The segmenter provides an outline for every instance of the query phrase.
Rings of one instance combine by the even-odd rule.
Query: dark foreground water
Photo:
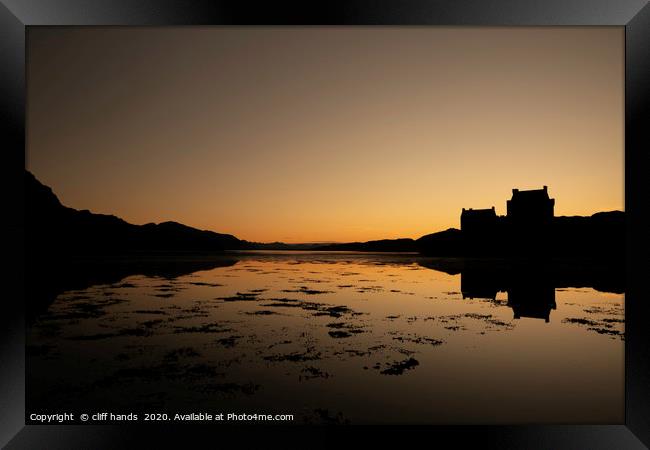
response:
[[[513,280],[488,271],[486,276],[454,270],[440,271],[440,262],[411,255],[397,255],[278,252],[229,255],[205,269],[179,276],[129,275],[117,282],[62,292],[29,329],[27,339],[27,412],[229,412],[294,414],[294,422],[405,423],[622,423],[624,419],[624,294],[558,285],[541,276]]]

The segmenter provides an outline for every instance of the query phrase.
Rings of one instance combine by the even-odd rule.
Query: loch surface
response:
[[[581,283],[556,282],[546,273],[526,276],[447,270],[440,260],[409,254],[298,252],[240,252],[222,256],[186,274],[133,273],[115,281],[60,292],[29,327],[27,338],[27,411],[222,413],[294,414],[294,423],[389,423],[446,424],[555,423],[622,423],[624,419],[624,293],[599,290]]]

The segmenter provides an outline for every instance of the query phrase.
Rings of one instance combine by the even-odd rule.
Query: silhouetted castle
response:
[[[554,208],[555,200],[549,197],[547,186],[543,186],[542,189],[522,191],[515,189],[512,190],[512,198],[506,202],[507,210],[507,218],[512,224],[530,225],[549,224],[554,216]]]
[[[488,209],[463,208],[460,218],[460,230],[454,228],[424,236],[415,242],[420,253],[438,256],[486,256],[519,257],[560,256],[608,258],[612,257],[623,258],[625,248],[625,214],[621,211],[598,212],[590,216],[554,216],[555,199],[549,197],[548,187],[543,185],[542,189],[524,190],[512,189],[512,198],[506,201],[506,215],[500,216],[496,214],[494,206]]]
[[[463,208],[461,215],[461,230],[467,233],[484,232],[482,231],[493,229],[497,226],[498,220],[494,206],[490,209],[473,209],[471,208],[467,209]]]
[[[509,224],[514,229],[529,228],[534,228],[550,224],[554,216],[554,208],[555,200],[549,197],[547,185],[541,189],[527,190],[512,189],[512,199],[506,201],[507,216],[497,216],[493,205],[490,209],[462,209],[460,221],[462,233],[472,236],[479,233],[483,235],[493,233],[500,224]]]
[[[506,205],[507,212],[505,216],[498,216],[493,205],[490,209],[463,209],[461,215],[461,241],[462,252],[466,254],[484,255],[505,254],[534,254],[545,253],[558,242],[554,235],[555,220],[554,213],[555,200],[549,197],[547,185],[540,189],[526,190],[512,189],[512,199],[507,200]]]

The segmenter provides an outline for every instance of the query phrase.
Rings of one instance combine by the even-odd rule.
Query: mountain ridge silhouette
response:
[[[434,256],[504,256],[531,255],[579,256],[592,257],[598,255],[619,257],[623,255],[625,236],[625,213],[621,211],[598,212],[590,216],[556,216],[546,228],[514,228],[506,223],[492,229],[470,234],[454,227],[425,235],[417,239],[405,238],[343,243],[317,244],[256,243],[240,239],[232,235],[197,229],[175,221],[134,225],[114,215],[93,213],[88,210],[78,210],[63,205],[51,188],[38,181],[34,175],[25,169],[27,251],[32,254],[59,254],[92,255],[171,251],[204,252],[220,252],[228,250],[308,250],[331,251],[406,252],[414,252]]]
[[[31,253],[40,253],[61,252],[77,254],[117,253],[145,251],[219,251],[244,248],[248,244],[232,235],[197,229],[174,221],[140,225],[132,224],[116,216],[94,213],[88,210],[78,210],[63,205],[51,188],[38,181],[34,175],[25,169],[25,195],[26,241],[28,249]]]

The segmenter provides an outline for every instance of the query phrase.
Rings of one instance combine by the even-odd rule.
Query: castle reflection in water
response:
[[[555,289],[549,278],[545,277],[544,274],[534,273],[519,274],[516,278],[503,277],[499,278],[486,278],[484,271],[471,270],[461,271],[461,291],[463,299],[472,299],[477,298],[495,301],[498,292],[507,292],[507,305],[513,309],[514,320],[524,317],[542,319],[549,323],[551,311],[556,309],[555,294]]]
[[[596,264],[592,261],[569,261],[546,259],[533,260],[529,259],[473,259],[453,258],[451,259],[431,259],[418,263],[424,267],[454,275],[460,275],[460,288],[463,299],[485,299],[489,301],[497,301],[498,292],[505,292],[507,296],[507,304],[513,311],[513,319],[528,318],[540,319],[550,323],[551,311],[556,309],[556,289],[590,287],[603,292],[621,293],[625,291],[623,266],[616,267],[609,264]]]

